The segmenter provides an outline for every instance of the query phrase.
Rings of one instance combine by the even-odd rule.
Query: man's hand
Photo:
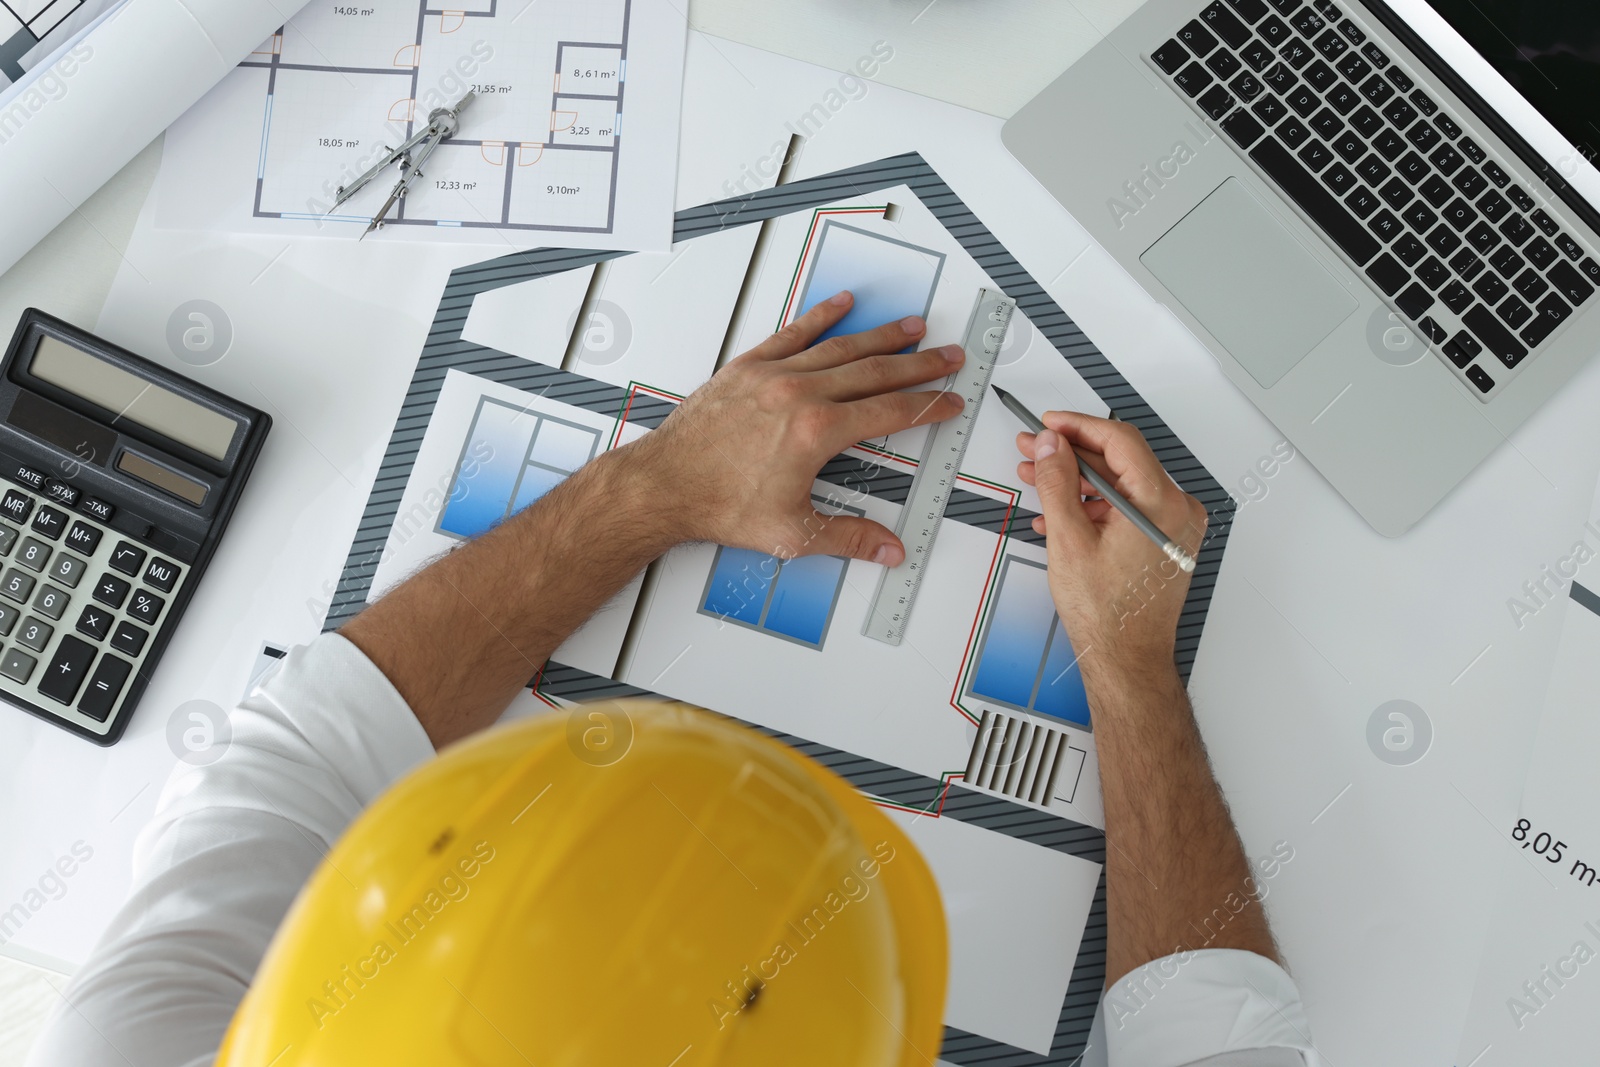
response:
[[[1083,500],[1095,492],[1076,466],[1074,448],[1125,497],[1179,545],[1194,555],[1202,541],[1207,517],[1203,504],[1183,492],[1168,476],[1136,427],[1077,413],[1055,411],[1042,416],[1048,429],[1038,434],[1018,434],[1017,446],[1026,458],[1018,467],[1019,476],[1039,491],[1043,514],[1033,525],[1047,537],[1048,569],[1053,596],[1088,681],[1103,670],[1119,667],[1139,670],[1172,664],[1176,625],[1185,600],[1190,578],[1121,513],[1102,499]]]
[[[832,554],[893,566],[904,560],[904,547],[889,529],[869,519],[820,513],[812,505],[812,487],[818,471],[830,459],[854,443],[952,417],[963,409],[961,397],[937,390],[905,393],[899,390],[944,379],[961,365],[964,355],[959,345],[901,355],[926,332],[923,320],[913,317],[863,333],[814,341],[849,312],[852,296],[841,292],[725,366],[652,433],[626,450],[674,498],[669,521],[677,539],[748,548],[783,556]]]

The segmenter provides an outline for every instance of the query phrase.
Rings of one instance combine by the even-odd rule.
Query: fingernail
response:
[[[954,363],[961,362],[964,358],[964,351],[959,345],[951,344],[942,347],[940,351],[947,361]]]
[[[1047,429],[1037,434],[1035,442],[1035,461],[1046,459],[1057,452],[1059,448],[1058,437],[1054,431]]]
[[[829,303],[840,306],[847,304],[851,301],[852,296],[848,289],[837,293],[829,299]]]
[[[896,566],[900,561],[900,554],[896,546],[889,543],[884,543],[877,548],[870,561],[875,564],[887,566]]]
[[[918,316],[909,316],[901,320],[900,325],[905,332],[912,334],[919,334],[924,330],[925,324],[922,318]]]

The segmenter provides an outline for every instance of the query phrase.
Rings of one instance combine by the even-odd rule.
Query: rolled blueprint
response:
[[[27,72],[12,71],[15,82],[0,97],[0,272],[6,271],[297,11],[304,0],[128,0],[124,3],[101,3],[105,13]],[[0,25],[0,37],[31,42],[13,34],[43,35],[44,24],[22,24],[16,26]],[[90,6],[60,0],[51,8]]]

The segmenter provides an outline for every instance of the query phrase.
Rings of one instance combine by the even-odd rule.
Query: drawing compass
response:
[[[386,200],[374,216],[361,238],[382,227],[390,210],[407,195],[414,180],[424,177],[422,168],[440,143],[455,135],[459,127],[459,116],[477,94],[470,90],[452,107],[440,107],[430,111],[428,125],[398,146],[387,150],[387,154],[352,182],[337,189],[335,201],[329,213],[339,208],[390,166],[398,162],[401,176]]]

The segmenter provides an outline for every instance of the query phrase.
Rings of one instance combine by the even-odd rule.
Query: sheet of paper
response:
[[[169,131],[163,168],[196,168],[216,178],[209,196],[161,198],[158,225],[357,239],[399,178],[398,165],[389,168],[336,210],[336,192],[428,124],[430,112],[476,94],[460,116],[460,129],[436,149],[410,192],[389,215],[381,239],[662,250],[670,245],[675,170],[686,37],[686,16],[671,0],[507,0],[440,11],[422,0],[369,0],[356,6],[312,5],[270,37],[230,77],[230,90],[205,101]]]

